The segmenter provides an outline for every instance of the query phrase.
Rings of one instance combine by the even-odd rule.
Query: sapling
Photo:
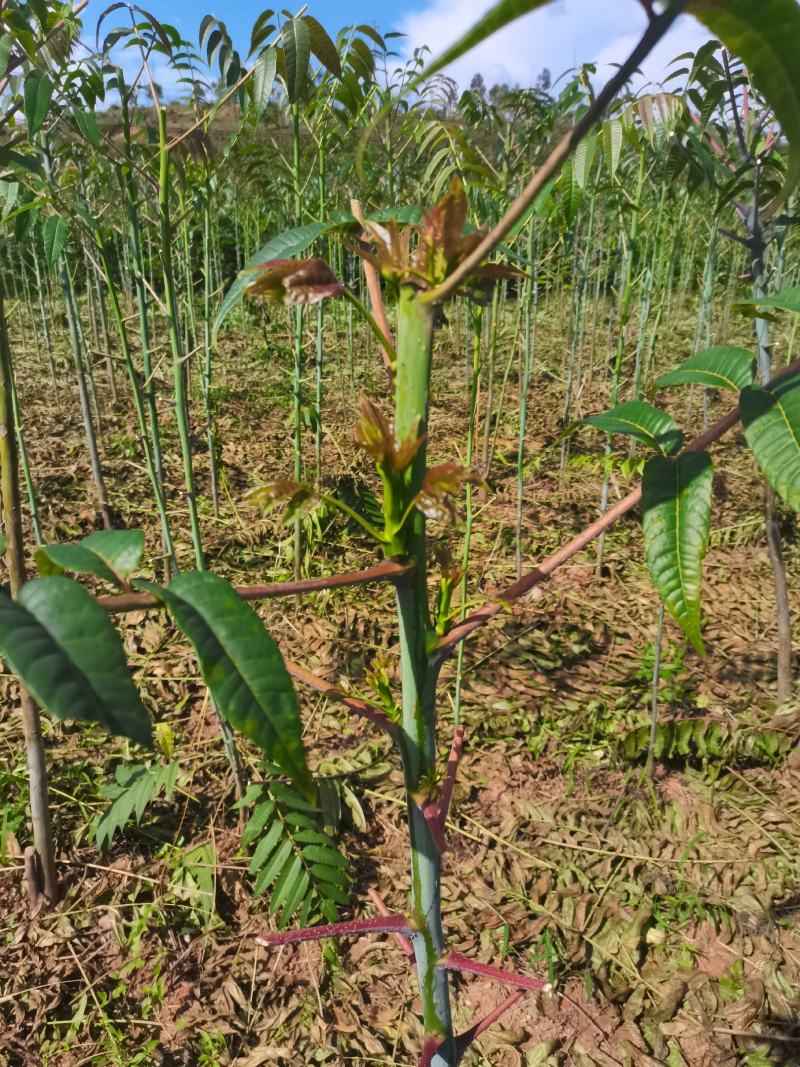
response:
[[[301,725],[288,674],[338,699],[388,732],[400,749],[408,806],[412,891],[409,912],[267,935],[262,939],[271,945],[329,936],[389,932],[401,937],[415,964],[426,1035],[420,1064],[453,1067],[473,1040],[515,997],[459,1038],[453,1033],[448,975],[452,969],[483,976],[537,992],[547,987],[545,981],[474,962],[447,947],[441,914],[441,859],[446,847],[446,823],[464,734],[456,725],[445,770],[438,765],[436,683],[444,659],[461,642],[554,571],[641,499],[635,491],[551,558],[469,616],[454,622],[450,602],[456,575],[444,570],[435,609],[429,602],[427,520],[453,521],[453,498],[478,480],[474,472],[454,461],[427,468],[426,454],[434,337],[442,303],[457,294],[485,299],[487,284],[514,272],[488,262],[488,257],[528,209],[685,5],[675,2],[660,14],[647,2],[648,29],[639,45],[559,144],[490,233],[463,233],[467,207],[458,185],[411,230],[369,221],[366,228],[373,247],[359,250],[397,290],[397,348],[366,318],[396,369],[393,418],[364,398],[356,431],[358,443],[374,461],[382,484],[383,527],[351,514],[380,545],[387,561],[382,572],[395,586],[402,680],[402,707],[396,715],[344,696],[296,666],[284,664],[261,624],[224,580],[204,571],[196,536],[197,571],[178,575],[166,589],[141,581],[136,593],[129,587],[141,555],[141,535],[130,553],[130,531],[118,531],[129,547],[115,549],[114,567],[108,568],[109,540],[78,545],[89,557],[88,573],[116,582],[121,598],[141,597],[166,606],[196,648],[203,673],[223,714],[268,753],[281,774],[290,779],[302,802],[313,807],[315,789],[302,746]],[[82,612],[109,648],[119,648],[102,608],[78,584],[58,575],[42,579],[14,601],[3,598],[0,647],[19,677],[34,677],[61,717],[90,718],[145,744],[150,741],[149,719],[135,697],[123,657],[116,655],[112,689],[98,692],[77,682],[84,667],[95,679],[108,658],[71,642]],[[686,474],[693,493],[711,487],[704,446],[736,422],[729,417],[675,459],[680,440],[673,423],[652,408],[643,431],[658,448],[645,489],[645,512],[655,517],[686,507],[681,479]],[[324,262],[270,259],[249,274],[251,289],[298,308],[347,293]],[[766,400],[768,410],[754,413],[754,405],[765,400],[746,383],[742,394],[746,428],[769,475],[792,501],[800,487],[774,468],[778,446],[759,443],[759,421],[796,407],[796,391],[791,380],[774,385]],[[20,620],[42,641],[46,630],[65,659],[62,669],[72,684],[70,702],[30,658],[30,647],[20,639]],[[171,236],[164,110],[160,111],[160,219],[162,238]],[[314,490],[295,482],[265,489],[266,501],[288,496],[290,521],[314,498]],[[679,597],[664,593],[668,606],[700,642],[700,610],[681,588]],[[275,909],[289,919],[305,888],[280,872]],[[180,334],[176,320],[175,283],[164,273],[174,369],[181,371]],[[479,26],[477,37],[536,4],[499,3]],[[704,541],[697,506],[690,553]],[[655,540],[664,540],[666,522],[654,522]],[[666,571],[675,571],[668,544]],[[4,476],[16,464],[4,458]],[[335,587],[333,581],[304,589]],[[477,38],[474,30],[461,51]],[[443,62],[458,58],[451,49]],[[692,4],[702,14],[708,5]]]

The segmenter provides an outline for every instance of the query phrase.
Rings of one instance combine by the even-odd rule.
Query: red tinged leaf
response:
[[[320,259],[295,260],[289,259],[277,259],[267,261],[252,268],[253,278],[245,288],[249,295],[262,295],[273,301],[288,306],[315,304],[326,298],[336,297],[344,293],[344,287],[326,262]]]
[[[289,480],[279,480],[259,487],[247,493],[245,499],[250,503],[263,509],[265,514],[281,503],[285,504],[284,522],[291,522],[298,513],[303,513],[311,508],[317,501],[317,496],[314,490],[309,486]]]
[[[415,433],[410,434],[401,444],[396,439],[393,421],[386,418],[369,399],[363,396],[359,402],[359,419],[354,432],[354,437],[357,444],[373,458],[378,468],[393,474],[402,473],[411,463],[425,439],[424,435],[417,437]]]
[[[459,492],[462,486],[468,483],[480,485],[482,480],[476,472],[456,462],[451,461],[432,467],[426,472],[422,486],[415,500],[415,506],[429,519],[443,521],[456,521],[456,512],[452,498]]]
[[[374,253],[361,242],[357,247],[358,254],[370,263],[387,279],[425,289],[434,288],[445,280],[481,242],[484,233],[476,229],[464,234],[468,211],[468,204],[461,179],[454,178],[447,193],[432,208],[422,211],[422,224],[401,227],[395,221],[384,225],[367,221],[364,227],[374,247]],[[465,286],[468,293],[477,299],[484,296],[487,284],[502,278],[525,277],[524,273],[515,268],[495,263],[482,263],[472,273]],[[415,231],[418,236],[416,247],[411,251],[411,237]]]

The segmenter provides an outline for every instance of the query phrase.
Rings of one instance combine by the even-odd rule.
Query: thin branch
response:
[[[412,943],[408,936],[399,932],[394,932],[394,936],[400,947],[403,952],[409,960],[412,967],[416,967],[416,962]],[[374,887],[369,887],[367,894],[381,916],[388,917],[391,915],[382,897]]]
[[[278,932],[270,932],[254,939],[256,943],[263,946],[270,947],[320,940],[330,937],[349,936],[362,936],[373,933],[400,933],[408,937],[415,933],[407,916],[399,914],[390,915],[335,923]]]
[[[290,675],[296,680],[323,694],[330,700],[341,704],[357,715],[368,720],[394,738],[398,735],[398,726],[377,707],[359,698],[348,696],[322,678],[318,677],[291,661],[285,660],[285,665]]]
[[[521,989],[513,993],[485,1016],[479,1022],[456,1038],[456,1051],[459,1058],[463,1055],[467,1048],[490,1027],[496,1022],[525,995]]]
[[[409,561],[386,560],[374,566],[365,569],[316,578],[262,585],[234,587],[242,600],[248,601],[271,599],[338,588],[350,587],[377,582],[390,582],[414,568]],[[163,606],[156,597],[148,593],[131,593],[127,594],[98,597],[98,603],[110,614],[144,610]]]
[[[437,648],[445,655],[458,644],[535,587],[545,581],[556,570],[573,557],[640,502],[642,493],[641,486],[631,492],[552,555],[547,558],[517,581],[500,592],[495,600],[487,604],[458,624],[440,640]],[[740,421],[738,405],[706,431],[687,445],[684,452],[700,451],[723,436]],[[773,384],[800,370],[800,357],[769,383]]]
[[[502,984],[509,985],[535,992],[549,991],[551,987],[547,981],[509,971],[473,960],[456,951],[450,951],[440,959],[437,965],[448,970],[469,973],[494,980]]]
[[[515,201],[474,250],[441,285],[420,297],[427,302],[442,302],[451,296],[474,269],[487,258],[534,201],[550,180],[556,175],[584,138],[602,117],[608,107],[653,48],[662,38],[686,5],[687,0],[674,0],[665,11],[653,19],[636,47],[570,131],[558,144]]]

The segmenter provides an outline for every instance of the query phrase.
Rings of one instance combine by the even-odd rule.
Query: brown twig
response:
[[[458,644],[503,611],[512,603],[546,580],[555,571],[636,506],[641,500],[642,491],[640,487],[631,492],[557,551],[498,594],[495,600],[485,605],[456,625],[440,641],[437,648],[446,655]],[[683,452],[700,451],[723,436],[740,421],[740,412],[737,406],[687,445]],[[773,379],[774,383],[800,370],[800,358],[791,363],[780,375]]]
[[[348,696],[327,682],[289,660],[285,660],[285,665],[290,675],[296,680],[321,693],[329,699],[341,704],[358,716],[366,719],[393,737],[398,734],[398,727],[377,707],[359,698]]]
[[[385,560],[375,566],[359,570],[310,579],[260,585],[235,587],[240,598],[246,601],[269,599],[378,582],[389,582],[412,569],[414,564],[403,560]],[[118,595],[98,597],[98,603],[110,614],[121,613],[163,607],[161,603],[154,595],[147,593],[126,593]]]
[[[372,918],[353,920],[277,932],[270,932],[254,939],[256,943],[268,947],[318,940],[329,937],[350,936],[360,936],[373,933],[402,933],[407,936],[413,935],[414,931],[408,918],[400,914],[392,914]]]
[[[686,5],[687,0],[675,0],[662,13],[651,20],[646,31],[627,59],[607,83],[574,126],[558,144],[499,221],[488,233],[480,243],[440,285],[420,298],[438,304],[449,298],[478,265],[484,261],[525,213],[551,179],[555,177],[584,138],[601,118],[618,93],[664,35]]]
[[[392,347],[394,344],[382,297],[379,276],[374,266],[366,260],[362,259],[363,268],[373,315],[382,333]],[[365,219],[358,200],[351,198],[351,212],[361,226],[364,236],[368,238]],[[381,348],[381,353],[389,378],[390,386],[394,381],[394,372],[391,360],[385,349]]]
[[[393,934],[400,947],[411,963],[412,967],[417,966],[411,941],[406,935],[395,930]],[[381,916],[388,917],[391,915],[382,897],[374,887],[369,887],[367,894]]]

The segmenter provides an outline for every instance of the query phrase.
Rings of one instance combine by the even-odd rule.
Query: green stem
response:
[[[448,1067],[455,1062],[447,971],[435,965],[445,950],[441,921],[441,859],[418,802],[429,791],[436,774],[435,730],[436,726],[435,689],[439,663],[428,652],[433,636],[428,603],[425,516],[415,508],[401,533],[406,555],[415,563],[414,569],[396,582],[402,677],[402,718],[400,744],[407,795],[411,858],[412,914],[419,931],[414,948],[425,1031],[445,1041],[435,1060],[439,1067]],[[423,435],[427,429],[435,308],[421,302],[413,287],[402,288],[398,305],[398,348],[395,421],[397,438],[403,440],[413,433]],[[402,511],[420,490],[426,469],[426,451],[424,443],[403,476],[402,495],[396,504]]]
[[[13,379],[12,357],[7,332],[2,290],[0,288],[0,495],[4,525],[7,539],[6,558],[11,594],[16,597],[25,581],[25,572],[16,440],[13,428],[14,419],[12,403]],[[29,793],[34,846],[41,870],[41,887],[29,882],[28,889],[32,905],[36,906],[40,887],[52,904],[58,899],[58,884],[55,866],[55,849],[49,807],[47,770],[39,709],[24,689],[21,694],[21,706],[29,779]]]
[[[188,420],[188,401],[186,389],[185,360],[181,342],[177,298],[171,259],[172,236],[169,209],[170,182],[169,177],[169,157],[166,134],[166,108],[160,107],[158,112],[159,130],[159,196],[158,200],[164,297],[173,364],[173,373],[175,412],[184,470],[184,480],[195,558],[198,569],[204,569],[204,560],[196,502],[193,462]]]
[[[472,361],[469,386],[470,403],[466,452],[466,465],[471,466],[474,457],[480,363],[482,308],[474,306],[471,311],[472,327]],[[466,618],[467,602],[467,585],[471,538],[474,514],[473,505],[473,486],[469,482],[466,487],[465,528],[462,558],[462,575],[460,583],[460,619]],[[457,726],[461,721],[461,710],[463,675],[464,642],[460,642],[457,653],[454,710],[454,721]]]

